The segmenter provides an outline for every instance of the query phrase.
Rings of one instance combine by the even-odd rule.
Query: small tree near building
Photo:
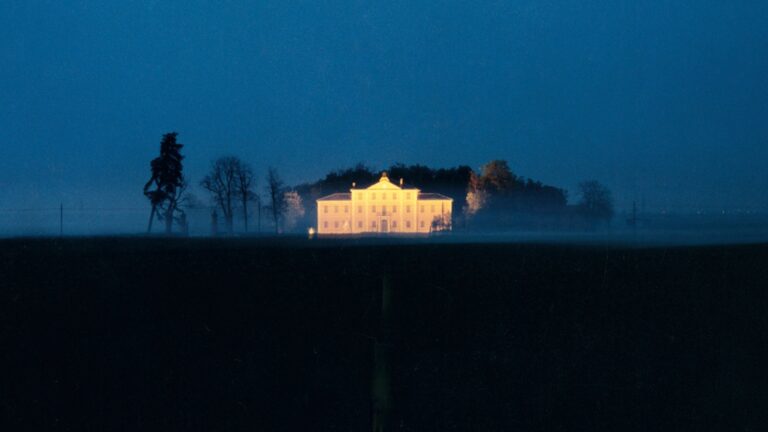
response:
[[[284,193],[285,211],[285,218],[284,227],[286,231],[291,231],[296,228],[298,221],[304,217],[305,211],[301,197],[296,191],[290,191]]]
[[[463,210],[465,219],[469,219],[476,214],[483,208],[486,206],[488,195],[484,189],[482,183],[481,178],[471,171],[468,187],[467,186],[466,204]]]

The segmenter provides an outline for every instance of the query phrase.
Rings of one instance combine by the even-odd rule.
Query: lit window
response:
[[[382,206],[382,215],[386,215],[387,214],[386,207],[387,206]]]
[[[334,213],[338,213],[338,206],[334,206]]]
[[[323,206],[323,211],[324,213],[328,213],[328,206],[326,205]]]
[[[339,226],[339,222],[337,221],[335,222],[334,223],[334,228],[338,228]]]
[[[397,211],[397,206],[393,206],[392,209],[392,213],[396,213]]]
[[[424,220],[420,221],[420,226],[422,229],[425,225],[425,222],[423,221]]]
[[[406,221],[406,228],[411,228],[411,223],[410,221]]]
[[[376,221],[372,221],[371,224],[371,228],[376,228]]]
[[[326,220],[324,223],[324,228],[328,228],[328,223]]]
[[[405,196],[406,200],[410,200],[411,195],[410,193],[406,193]]]
[[[392,221],[392,227],[395,228],[397,227],[397,221]]]
[[[376,199],[376,193],[372,193],[371,195],[371,199],[374,200]]]
[[[362,221],[358,221],[358,225],[357,223],[358,228],[362,228],[363,227],[363,223]]]
[[[422,205],[420,207],[420,212],[423,213],[425,209],[425,207],[426,206]]]
[[[386,193],[384,193],[386,192],[382,193],[382,200],[385,200],[386,198]]]
[[[406,213],[410,213],[411,212],[411,208],[410,205],[407,205],[406,208]]]
[[[358,206],[358,213],[362,213],[363,211],[363,206]]]
[[[397,200],[398,198],[398,194],[399,193],[395,192],[393,194],[393,199]]]
[[[374,204],[371,208],[373,213],[376,213],[376,207]]]

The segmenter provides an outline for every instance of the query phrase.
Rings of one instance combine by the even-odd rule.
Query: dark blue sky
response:
[[[644,196],[650,208],[747,207],[768,210],[768,2],[734,0],[618,1],[345,1],[145,0],[123,1],[9,0],[0,5],[0,208],[83,202],[88,206],[145,205],[140,191],[163,132],[177,130],[186,148],[188,176],[196,185],[213,157],[233,153],[254,164],[262,178],[267,165],[276,165],[289,183],[316,179],[329,170],[363,161],[379,168],[397,161],[442,166],[466,164],[476,167],[492,158],[508,159],[515,172],[572,190],[580,179],[596,178],[613,189],[620,207]]]

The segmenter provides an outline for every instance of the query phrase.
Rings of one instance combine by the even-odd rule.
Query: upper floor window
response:
[[[406,205],[406,213],[410,213],[411,212],[411,208],[410,205]]]
[[[323,211],[324,213],[328,213],[328,207],[327,205],[323,205]]]
[[[363,211],[363,206],[358,206],[358,213],[362,213]]]
[[[422,205],[420,207],[420,212],[423,213],[425,209],[425,207],[426,206]]]
[[[410,192],[409,192],[405,194],[405,198],[406,200],[410,200],[411,196]]]
[[[431,212],[433,212],[434,214],[435,210],[435,205],[431,205]]]
[[[397,211],[397,206],[395,205],[396,206],[392,206],[392,213],[396,213]]]
[[[374,213],[376,213],[376,206],[374,205],[371,206],[371,211]]]
[[[382,194],[382,200],[386,200],[386,194],[384,191]]]
[[[334,213],[338,213],[338,207],[336,204],[334,207]]]
[[[397,200],[399,195],[397,192],[393,192],[393,199]]]
[[[376,199],[376,194],[377,193],[373,192],[371,194],[371,199],[374,200]]]
[[[386,206],[382,206],[382,215],[386,215],[387,214],[387,210]]]
[[[345,205],[344,208],[344,213],[348,213],[348,209],[349,210],[347,205]]]

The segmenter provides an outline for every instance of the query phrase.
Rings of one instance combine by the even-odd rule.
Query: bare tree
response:
[[[256,201],[258,206],[259,199],[257,195],[253,189],[255,185],[255,180],[252,169],[248,163],[237,160],[238,163],[236,167],[235,176],[235,187],[243,212],[244,226],[245,232],[248,232],[248,203],[251,201]]]
[[[270,167],[268,171],[266,179],[267,183],[266,187],[270,202],[269,210],[271,211],[276,233],[280,233],[280,221],[285,211],[284,183],[280,178],[275,168]]]
[[[233,209],[237,199],[237,176],[241,163],[237,158],[229,156],[220,158],[213,162],[209,174],[205,176],[201,182],[201,186],[210,192],[213,201],[221,210],[224,217],[227,232],[231,234],[233,231]]]

